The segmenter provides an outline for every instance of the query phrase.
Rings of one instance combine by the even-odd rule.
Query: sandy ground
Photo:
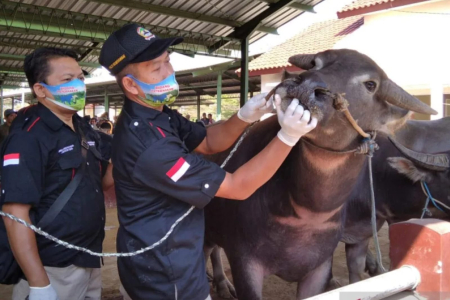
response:
[[[105,265],[102,269],[103,285],[102,299],[113,300],[117,300],[121,299],[119,291],[120,281],[117,273],[116,258],[104,258]],[[263,291],[264,299],[271,300],[280,300],[295,299],[296,287],[296,283],[289,283],[282,280],[275,276],[270,276],[265,280]],[[114,208],[107,209],[106,230],[106,237],[104,243],[104,252],[115,252],[116,236],[118,227],[117,212]],[[348,275],[345,258],[344,245],[341,243],[335,253],[333,271],[335,278],[337,278],[341,284],[348,284]],[[388,256],[389,250],[389,243],[387,227],[383,227],[379,234],[381,247],[383,255],[383,262],[386,269],[389,265],[389,260]],[[0,285],[0,300],[7,300],[11,299],[11,295],[12,287]],[[231,275],[229,265],[224,256],[224,263],[226,273],[231,280]],[[211,295],[214,300],[220,299],[212,288]]]

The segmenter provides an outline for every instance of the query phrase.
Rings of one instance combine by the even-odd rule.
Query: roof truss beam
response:
[[[294,2],[290,4],[287,7],[295,9],[312,13],[315,13],[314,7],[310,5],[303,4],[296,2]],[[257,0],[257,1],[266,3],[271,4],[276,3],[279,1],[277,0]]]
[[[45,47],[54,46],[65,48],[69,48],[73,49],[79,53],[83,53],[86,51],[91,50],[90,55],[99,55],[100,53],[101,47],[93,45],[89,46],[49,41],[31,40],[21,38],[17,38],[13,36],[0,36],[0,46],[10,47],[14,47],[26,49],[36,49],[41,47]],[[201,55],[207,55],[208,51],[208,48],[203,46],[183,43],[178,45],[172,46],[170,48],[171,51],[186,55],[192,56],[196,54]],[[213,56],[228,58],[236,58],[231,55],[231,50],[225,49],[221,49],[214,52]]]
[[[112,0],[86,0],[92,2],[117,6],[121,7],[147,11],[149,12],[172,16],[204,22],[228,26],[233,27],[238,27],[242,26],[242,23],[228,19],[221,18],[202,14],[200,13],[190,12],[158,5],[134,1]],[[256,29],[259,31],[273,34],[277,32],[276,28],[261,25]]]
[[[256,16],[252,19],[236,29],[234,33],[227,37],[231,37],[242,39],[247,37],[251,35],[259,25],[263,21],[281,9],[291,4],[295,0],[281,0],[275,3],[269,4],[269,8],[265,10]]]
[[[228,72],[224,72],[223,75],[229,78],[236,80],[240,82],[240,77],[235,74],[231,74]],[[257,84],[254,83],[250,81],[248,83],[251,91],[257,91],[259,89],[257,85]]]
[[[25,57],[24,55],[20,55],[6,54],[0,53],[0,59],[8,60],[23,61],[24,61]],[[96,63],[88,62],[79,61],[81,62],[78,62],[80,66],[87,67],[96,68],[100,67],[100,64]],[[2,72],[2,68],[0,66],[0,73]]]
[[[265,10],[261,13],[238,28],[236,28],[234,32],[227,36],[229,38],[237,38],[242,41],[251,35],[263,20],[269,17],[281,9],[295,1],[293,0],[281,0],[274,3],[269,4],[269,8]],[[223,47],[227,47],[228,42],[220,41],[210,47],[209,50],[212,53]]]

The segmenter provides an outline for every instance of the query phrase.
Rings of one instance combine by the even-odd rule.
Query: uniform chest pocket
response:
[[[74,153],[69,154],[62,154],[57,163],[61,172],[65,173],[69,170],[75,169],[75,170],[79,168],[82,162],[82,159],[81,154],[78,155]]]
[[[61,184],[65,186],[66,185],[72,180],[75,174],[77,169],[81,166],[82,160],[81,153],[80,155],[76,155],[76,153],[70,153],[70,156],[67,152],[67,154],[62,154],[57,163],[58,167],[59,165],[58,172],[58,180]]]

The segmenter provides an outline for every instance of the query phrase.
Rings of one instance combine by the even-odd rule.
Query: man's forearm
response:
[[[207,133],[206,140],[208,151],[211,154],[223,151],[229,148],[238,138],[243,132],[249,124],[239,119],[235,113],[231,118],[224,122],[216,125],[211,126],[207,128]]]
[[[276,136],[262,151],[238,169],[232,175],[237,187],[240,187],[240,190],[248,197],[252,194],[272,177],[284,161],[292,148],[279,140]]]
[[[250,160],[236,170],[233,174],[227,173],[225,179],[216,195],[218,197],[239,200],[244,200],[252,195],[255,191],[269,180],[275,173],[281,165],[291,150],[292,148],[284,143],[276,136],[263,150]]]
[[[4,218],[5,225],[10,245],[15,258],[25,275],[30,286],[35,287],[44,287],[50,284],[49,280],[39,256],[36,239],[34,232],[21,224],[8,218]],[[2,207],[4,211],[16,216],[30,223],[29,215],[29,209],[24,209],[25,205],[15,204],[6,204]]]

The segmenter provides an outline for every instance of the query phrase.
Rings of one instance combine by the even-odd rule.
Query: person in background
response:
[[[2,182],[1,209],[6,212],[35,225],[52,235],[64,241],[97,252],[102,252],[102,245],[104,237],[105,211],[102,183],[105,189],[113,185],[111,180],[108,184],[105,179],[112,178],[111,167],[99,154],[100,140],[97,133],[76,113],[85,107],[86,91],[83,73],[77,61],[78,55],[73,50],[53,48],[38,48],[24,59],[24,70],[31,90],[38,101],[37,105],[21,110],[1,150],[3,178]],[[101,262],[99,258],[80,251],[57,246],[54,242],[36,234],[28,228],[5,217],[2,230],[6,230],[11,249],[18,264],[25,275],[13,288],[12,300],[70,300],[101,299]],[[76,177],[78,184],[74,184],[74,191],[68,196],[63,192]],[[52,211],[56,207],[62,204],[62,208]],[[103,176],[107,172],[111,177]]]
[[[99,121],[108,120],[109,120],[109,116],[108,112],[104,112],[104,113],[100,115],[99,120]]]
[[[215,123],[215,121],[212,117],[212,114],[208,114],[208,124],[210,125],[214,123]]]
[[[8,135],[10,130],[10,128],[12,121],[16,118],[17,114],[14,110],[10,109],[6,109],[4,113],[4,115],[5,123],[0,126],[0,146],[1,146]]]
[[[202,116],[201,121],[205,126],[209,124],[209,121],[207,117],[206,118],[206,113],[203,113]]]
[[[108,162],[111,158],[112,141],[113,137],[112,134],[112,130],[113,130],[111,122],[107,121],[101,124],[98,132],[101,140],[100,147],[100,151],[103,159],[108,160]]]
[[[89,124],[90,122],[90,118],[91,120],[90,115],[87,115],[82,118],[85,122]]]
[[[97,120],[96,118],[92,118],[90,121],[91,128],[95,129],[93,130],[98,130],[99,128],[97,126]]]
[[[188,115],[187,113],[185,118],[189,121],[190,121],[191,117],[189,114]]]
[[[112,133],[114,134],[116,126],[118,119],[118,115],[117,115],[113,117],[113,129]]]
[[[99,132],[100,132],[109,136],[113,135],[112,134],[112,126],[110,122],[104,122],[100,125]]]

